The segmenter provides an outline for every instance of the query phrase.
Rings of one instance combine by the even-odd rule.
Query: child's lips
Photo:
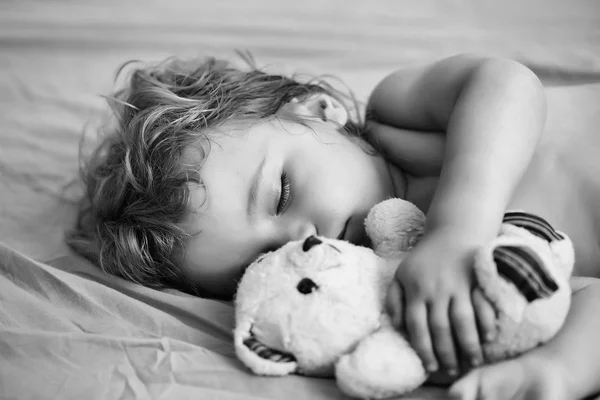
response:
[[[344,225],[343,229],[342,230],[336,239],[341,240],[346,240],[345,238],[350,219],[348,219]]]

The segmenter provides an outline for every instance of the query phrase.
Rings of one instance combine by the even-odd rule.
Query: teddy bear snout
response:
[[[302,294],[306,295],[311,293],[319,288],[317,284],[312,280],[309,278],[304,278],[298,283],[297,288],[297,290]]]
[[[318,238],[313,235],[312,235],[308,237],[307,237],[304,242],[302,248],[304,252],[308,252],[311,248],[322,243],[322,241]]]

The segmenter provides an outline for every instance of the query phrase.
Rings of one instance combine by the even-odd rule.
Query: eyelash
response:
[[[287,207],[290,201],[291,195],[291,181],[289,175],[284,171],[281,176],[281,185],[279,201],[277,205],[276,215],[283,213]]]

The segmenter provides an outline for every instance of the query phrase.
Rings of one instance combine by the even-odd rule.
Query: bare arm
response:
[[[436,370],[439,363],[451,373],[457,373],[459,353],[464,355],[476,366],[482,359],[478,326],[485,335],[493,331],[491,308],[475,307],[470,296],[472,283],[471,257],[476,249],[496,236],[507,206],[534,153],[544,127],[546,107],[543,87],[535,75],[524,66],[509,60],[463,55],[450,58],[421,69],[399,70],[382,81],[373,92],[369,104],[370,113],[381,125],[372,130],[372,141],[379,142],[390,159],[410,174],[419,175],[436,174],[436,166],[442,165],[437,186],[427,213],[427,234],[399,266],[387,298],[387,304],[396,327],[404,324],[412,344],[430,371]],[[386,126],[422,130],[412,133],[402,129],[378,129]],[[445,131],[445,136],[427,133]]]
[[[369,110],[374,120],[386,125],[426,131],[446,132],[445,141],[435,134],[403,131],[396,145],[391,129],[384,133],[389,141],[382,145],[400,162],[411,160],[399,166],[414,175],[435,173],[436,167],[443,165],[438,185],[428,215],[430,226],[439,226],[447,224],[460,224],[475,234],[481,233],[489,237],[490,231],[496,232],[502,216],[515,188],[532,157],[546,118],[546,105],[542,85],[534,74],[525,67],[513,61],[467,55],[461,55],[444,60],[424,69],[399,70],[383,80],[372,93],[369,103]]]
[[[567,386],[570,398],[578,399],[587,396],[600,393],[600,304],[600,279],[577,277],[571,280],[573,291],[571,310],[563,327],[551,341],[529,353],[526,357],[539,358],[538,366],[545,365],[549,363],[558,363],[567,379]]]
[[[598,343],[600,332],[600,280],[595,278],[572,278],[573,293],[571,309],[563,327],[554,338],[545,344],[519,357],[473,370],[454,384],[450,391],[455,397],[464,400],[475,400],[482,396],[489,399],[544,400],[580,399],[587,396],[600,394],[600,347]]]

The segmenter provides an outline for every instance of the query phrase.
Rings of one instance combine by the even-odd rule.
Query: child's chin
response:
[[[365,234],[361,236],[356,238],[351,238],[350,242],[355,245],[370,248],[372,248],[372,243],[369,237]]]
[[[365,234],[364,237],[359,244],[360,246],[369,247],[367,248],[372,248],[372,243],[369,237]]]
[[[366,231],[363,226],[358,233],[357,231],[354,236],[350,238],[350,242],[356,245],[364,247],[372,248],[372,242],[368,235],[367,235]]]

